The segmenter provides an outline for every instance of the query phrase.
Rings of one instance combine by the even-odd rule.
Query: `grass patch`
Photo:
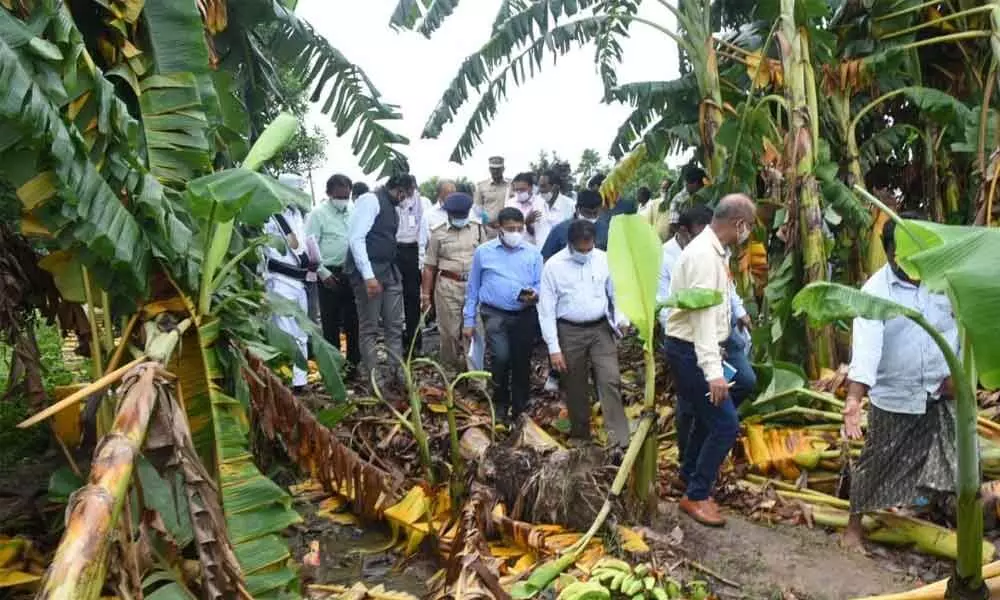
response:
[[[47,451],[51,440],[51,435],[49,427],[41,424],[26,430],[17,429],[15,425],[32,414],[25,397],[15,393],[4,400],[0,400],[0,470],[6,470],[19,463],[34,460]],[[77,376],[66,367],[62,352],[63,342],[58,326],[46,324],[43,319],[37,318],[35,326],[35,331],[40,353],[43,383],[47,393],[51,393],[54,387],[73,383]],[[6,378],[9,371],[13,349],[5,344],[0,344],[0,377]]]

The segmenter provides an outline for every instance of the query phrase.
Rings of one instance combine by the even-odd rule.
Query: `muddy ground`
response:
[[[660,568],[670,569],[673,577],[688,581],[698,579],[709,581],[714,592],[720,599],[841,600],[906,590],[947,575],[949,567],[947,563],[906,551],[872,547],[872,557],[842,551],[834,533],[797,526],[759,524],[727,511],[728,526],[718,529],[704,528],[678,513],[675,502],[661,502],[659,515],[653,527],[640,529],[645,533]],[[315,583],[349,585],[361,580],[367,585],[385,584],[386,588],[421,595],[425,592],[424,584],[438,567],[431,558],[421,557],[404,560],[383,550],[391,538],[386,530],[336,525],[321,519],[307,518],[306,523],[295,531],[292,544],[299,559],[306,553],[310,540],[320,540],[322,566],[307,570],[306,578]],[[729,581],[722,582],[706,572],[713,572]]]

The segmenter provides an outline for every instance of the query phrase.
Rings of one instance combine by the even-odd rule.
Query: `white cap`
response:
[[[297,190],[303,191],[305,187],[305,179],[300,175],[293,173],[283,173],[278,175],[277,180],[282,184]]]

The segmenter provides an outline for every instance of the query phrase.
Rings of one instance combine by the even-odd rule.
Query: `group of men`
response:
[[[603,211],[598,179],[571,199],[557,173],[546,173],[536,182],[529,172],[505,180],[503,158],[490,158],[490,179],[477,184],[473,195],[457,192],[452,182],[439,182],[434,203],[422,199],[410,174],[395,175],[374,192],[361,190],[342,174],[327,181],[327,198],[304,219],[289,210],[271,219],[266,230],[288,241],[285,250],[267,249],[267,288],[305,306],[304,282],[318,280],[323,336],[339,348],[341,333],[347,338],[347,362],[367,377],[381,362],[376,348],[380,338],[391,354],[402,358],[411,343],[418,348],[420,313],[434,310],[440,334],[442,362],[464,371],[470,342],[481,336],[489,353],[494,402],[498,420],[509,424],[525,410],[529,401],[532,348],[543,339],[553,371],[561,374],[574,442],[590,440],[591,391],[596,391],[613,455],[619,456],[629,442],[630,426],[621,401],[617,341],[628,322],[617,309],[605,250],[612,211]],[[675,384],[677,432],[684,494],[679,507],[699,523],[718,527],[726,522],[711,495],[720,469],[740,431],[737,406],[751,394],[757,382],[748,357],[750,320],[729,274],[730,251],[747,242],[757,219],[753,201],[740,193],[723,197],[713,210],[691,199],[704,184],[704,173],[693,168],[685,173],[685,190],[668,200],[639,199],[639,208],[664,239],[658,301],[686,289],[705,288],[720,291],[725,301],[702,310],[665,309],[659,316],[663,347]],[[927,334],[901,316],[884,322],[855,319],[844,434],[860,437],[860,405],[866,394],[872,403],[865,448],[855,470],[851,495],[852,517],[845,541],[858,544],[862,513],[907,504],[953,489],[956,464],[951,384],[943,357]],[[946,298],[928,291],[899,267],[895,259],[894,226],[890,221],[882,234],[889,263],[871,277],[863,290],[920,310],[957,349],[957,329]],[[304,336],[292,320],[278,323],[297,338],[304,353]],[[295,369],[293,385],[304,385],[305,373]]]

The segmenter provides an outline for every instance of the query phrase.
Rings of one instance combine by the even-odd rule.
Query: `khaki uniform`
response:
[[[437,269],[434,290],[434,301],[440,338],[440,350],[442,362],[461,371],[465,370],[465,365],[462,336],[465,295],[468,275],[471,269],[475,249],[486,239],[484,228],[477,223],[472,222],[458,230],[445,223],[438,225],[431,233],[425,256],[425,265]]]
[[[502,183],[494,183],[492,179],[488,179],[477,184],[473,198],[473,214],[481,220],[484,212],[486,216],[485,222],[490,226],[486,228],[487,239],[494,239],[498,234],[497,230],[492,227],[499,213],[504,207],[510,192],[510,180],[504,179]]]

